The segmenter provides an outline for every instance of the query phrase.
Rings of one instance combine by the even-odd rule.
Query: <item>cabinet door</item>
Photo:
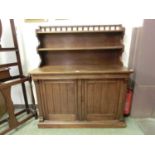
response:
[[[73,80],[51,80],[49,81],[43,81],[42,87],[43,99],[42,105],[44,110],[43,114],[45,119],[51,120],[64,121],[69,121],[76,120],[77,118],[77,82]]]
[[[111,120],[115,119],[118,111],[119,106],[120,90],[121,85],[120,80],[86,80],[84,83],[84,89],[83,93],[84,99],[84,105],[83,110],[84,108],[83,115],[83,119],[92,121]]]

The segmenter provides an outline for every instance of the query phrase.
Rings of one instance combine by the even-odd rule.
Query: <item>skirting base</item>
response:
[[[72,121],[74,122],[68,121],[51,121],[47,120],[43,122],[39,122],[38,127],[41,128],[121,128],[126,127],[126,123],[121,121],[116,120],[104,121]]]

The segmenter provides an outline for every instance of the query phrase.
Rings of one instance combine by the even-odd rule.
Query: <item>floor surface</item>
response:
[[[136,120],[140,128],[141,128],[145,135],[155,135],[155,119],[153,118],[144,118],[142,119],[138,119]]]
[[[68,128],[62,129],[63,128],[57,129],[39,129],[37,126],[38,120],[33,119],[33,118],[27,122],[23,125],[12,131],[7,134],[12,135],[142,135],[144,134],[142,130],[139,126],[136,120],[132,118],[128,117],[130,118],[126,118],[127,126],[126,128],[79,128],[73,129],[75,128],[69,129]]]

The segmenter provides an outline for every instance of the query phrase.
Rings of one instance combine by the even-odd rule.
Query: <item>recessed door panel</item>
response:
[[[84,100],[85,108],[84,115],[85,119],[90,120],[99,120],[114,119],[117,113],[117,109],[119,104],[120,88],[120,84],[119,80],[86,80],[85,83]]]
[[[45,81],[42,90],[45,94],[46,93],[44,100],[46,104],[44,104],[45,114],[48,119],[53,120],[76,120],[77,118],[77,85],[76,81],[68,80],[61,81],[57,80],[59,81]]]

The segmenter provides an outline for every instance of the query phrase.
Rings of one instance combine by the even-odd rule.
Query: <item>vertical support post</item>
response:
[[[22,66],[20,58],[19,49],[16,35],[16,31],[14,21],[13,19],[10,19],[11,31],[12,29],[13,42],[16,49],[16,54],[17,60],[19,71],[20,77],[23,77],[23,73]],[[22,83],[21,85],[22,87],[23,95],[25,103],[25,107],[28,114],[30,112],[27,98],[26,90],[25,83]]]

